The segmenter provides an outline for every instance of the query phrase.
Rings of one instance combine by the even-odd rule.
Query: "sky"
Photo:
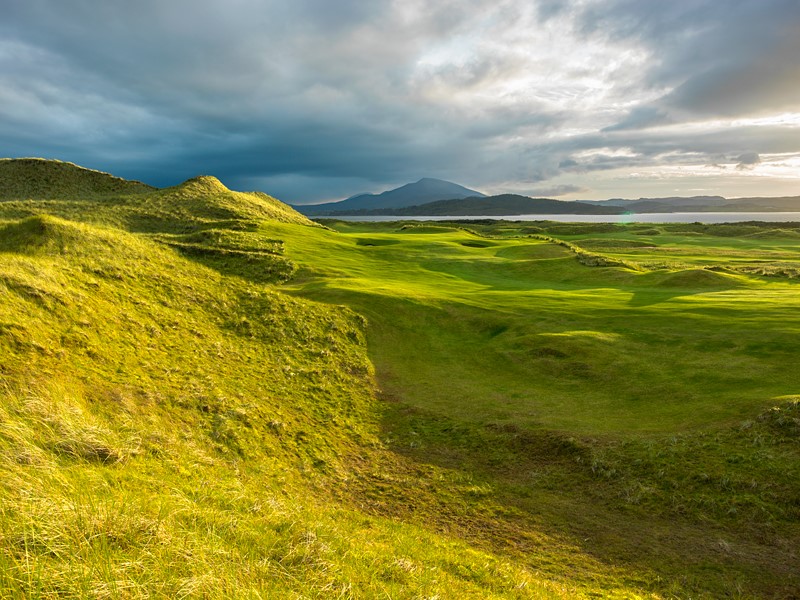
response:
[[[800,195],[800,0],[158,0],[0,0],[0,156],[53,158],[166,187],[200,174],[215,175],[233,190],[261,190],[293,204],[332,201],[363,192],[378,192],[425,177],[446,179],[490,194],[510,192],[567,199],[710,195],[730,197]]]

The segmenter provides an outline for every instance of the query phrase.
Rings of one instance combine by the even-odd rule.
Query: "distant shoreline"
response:
[[[506,220],[511,221],[547,221],[605,223],[689,223],[693,222],[710,223],[736,223],[756,221],[781,223],[786,222],[800,222],[800,212],[690,212],[684,213],[676,212],[674,213],[651,213],[607,215],[563,214],[536,214],[495,216],[497,215],[445,216],[415,216],[373,215],[325,216],[311,217],[315,220],[336,220],[358,222],[428,221]]]

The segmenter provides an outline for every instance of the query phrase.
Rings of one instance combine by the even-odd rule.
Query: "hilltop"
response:
[[[67,162],[34,158],[10,159],[0,159],[0,200],[17,199],[38,199],[91,197],[139,194],[153,191],[157,189],[138,181],[130,181],[105,173],[89,169]]]

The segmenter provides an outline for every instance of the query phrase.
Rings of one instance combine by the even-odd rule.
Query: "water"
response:
[[[654,213],[606,215],[542,214],[495,216],[391,216],[390,215],[319,217],[315,218],[329,218],[347,221],[376,222],[403,221],[452,221],[482,219],[516,221],[545,221],[599,223],[683,223],[699,222],[704,223],[733,223],[749,221],[780,222],[800,222],[800,212],[678,212],[674,213]]]

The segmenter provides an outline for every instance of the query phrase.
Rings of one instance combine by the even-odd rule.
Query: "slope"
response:
[[[189,219],[186,233],[139,234],[96,223],[98,209],[108,221],[121,221],[105,198],[83,203],[83,213],[70,201],[57,198],[25,204],[39,213],[52,206],[86,222],[39,214],[17,220],[13,201],[0,203],[0,590],[9,598],[163,597],[249,597],[292,598],[312,596],[469,597],[565,597],[564,586],[546,582],[514,560],[426,527],[379,515],[352,498],[355,482],[402,470],[402,462],[385,450],[379,436],[371,366],[366,355],[363,318],[349,310],[289,297],[252,272],[249,258],[235,254],[209,268],[195,253],[176,252],[181,244],[242,252],[263,251],[281,258],[281,242],[267,233],[278,221],[258,221],[256,230],[196,227],[200,219]],[[311,237],[325,230],[294,223],[282,225]],[[146,214],[141,207],[133,223],[137,228]],[[202,198],[183,198],[202,206]]]
[[[144,193],[156,189],[143,183],[125,180],[108,174],[84,168],[71,163],[36,158],[14,159],[0,159],[0,200],[15,199],[83,198],[90,197]]]
[[[337,499],[337,494],[379,442],[372,417],[371,368],[364,351],[362,319],[346,309],[313,304],[196,265],[158,243],[120,231],[42,216],[3,226],[0,256],[0,351],[3,357],[0,414],[0,540],[0,587],[5,597],[288,597],[358,593],[373,595],[507,596],[518,585],[531,586],[530,596],[554,596],[522,569],[421,528],[363,514]]]

